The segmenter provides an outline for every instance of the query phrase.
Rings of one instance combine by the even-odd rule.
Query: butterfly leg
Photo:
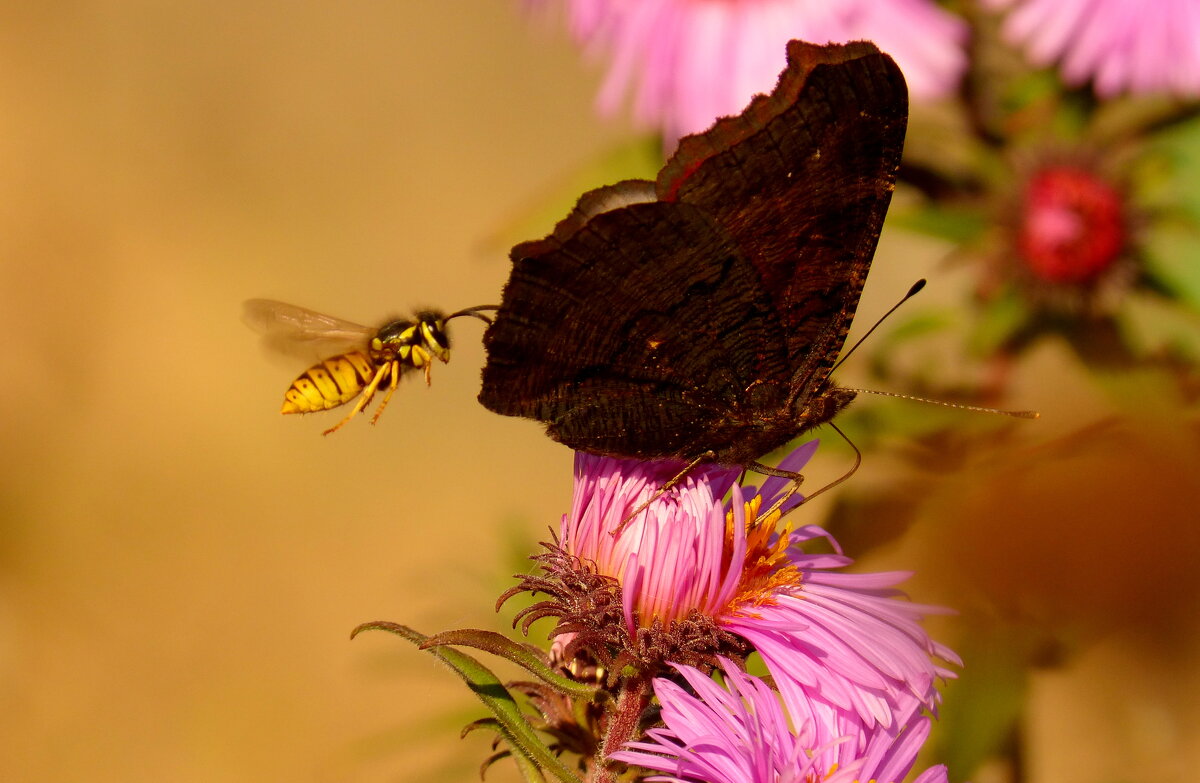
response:
[[[792,483],[785,493],[768,509],[764,512],[760,512],[760,517],[764,517],[780,510],[799,490],[804,478],[803,473],[786,471],[756,462],[751,462],[746,465],[746,468],[758,474],[790,480]],[[809,498],[803,498],[800,503],[806,502]]]
[[[381,403],[371,420],[373,426],[377,421],[390,400],[397,389],[401,374],[401,368],[399,362],[391,362],[389,366],[391,367],[391,379],[388,390]]]
[[[781,509],[788,500],[798,492],[803,478],[802,474],[785,471],[753,462],[746,466],[757,472],[772,476],[791,479],[793,483],[789,490],[768,509],[768,514]],[[854,474],[861,465],[862,457],[861,451],[857,447],[833,422],[826,423],[841,436],[853,450],[855,454],[855,462],[847,472],[840,477],[803,498],[792,510],[802,504],[810,501],[815,497],[837,486]]]
[[[707,451],[691,461],[679,472],[669,480],[650,498],[633,511],[628,514],[614,533],[618,535],[631,520],[676,486],[700,463],[714,459],[717,455],[712,451]]]
[[[350,413],[334,426],[324,431],[324,435],[332,434],[345,425],[367,405],[373,397],[380,383],[394,362],[388,362],[379,368],[370,382],[363,391],[358,401]]]

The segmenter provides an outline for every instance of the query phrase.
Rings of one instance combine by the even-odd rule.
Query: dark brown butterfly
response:
[[[746,465],[832,417],[856,396],[828,378],[850,326],[890,200],[901,155],[907,117],[907,87],[894,61],[868,42],[820,47],[793,40],[787,47],[788,63],[772,95],[757,96],[741,115],[721,119],[706,133],[685,137],[655,181],[627,181],[588,192],[547,238],[517,245],[512,251],[513,268],[495,319],[483,338],[488,354],[479,401],[494,412],[541,420],[552,438],[580,451],[645,459],[713,460],[721,464]]]

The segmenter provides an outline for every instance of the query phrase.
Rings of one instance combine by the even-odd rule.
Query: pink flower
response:
[[[1012,189],[996,202],[997,225],[1003,230],[993,235],[998,240],[984,250],[988,270],[980,281],[979,295],[986,301],[1000,302],[1013,293],[1024,302],[1027,319],[1012,324],[1014,338],[1067,320],[1098,318],[1118,312],[1133,287],[1141,282],[1144,262],[1138,237],[1146,218],[1129,200],[1128,185],[1108,170],[1102,155],[1075,149],[1068,154],[1047,150],[1014,163]]]
[[[868,727],[904,725],[921,708],[933,708],[938,700],[937,680],[954,675],[936,660],[960,663],[952,651],[932,641],[918,623],[923,615],[937,610],[900,600],[895,587],[907,573],[850,574],[839,571],[852,562],[840,554],[805,554],[799,546],[817,537],[832,540],[818,527],[776,530],[780,509],[765,514],[790,483],[783,479],[767,479],[760,492],[736,484],[740,470],[708,465],[695,468],[665,494],[660,489],[680,470],[680,464],[616,459],[577,453],[573,511],[562,520],[562,550],[599,578],[608,579],[619,588],[619,616],[613,601],[599,603],[606,618],[574,623],[560,630],[607,629],[617,622],[640,662],[659,651],[665,660],[689,664],[713,659],[699,654],[711,644],[715,654],[726,654],[730,638],[759,652],[784,696],[794,704],[812,703],[836,713],[850,715]],[[815,451],[815,440],[797,449],[779,465],[783,470],[797,471]],[[587,649],[587,633],[572,637],[575,646]],[[795,495],[781,510],[785,512],[801,500]]]
[[[1053,284],[1084,284],[1092,282],[1113,266],[1125,248],[1126,230],[1122,196],[1115,187],[1087,169],[1063,165],[1046,167],[1036,171],[1026,183],[1017,238],[1017,252],[1034,278]]]
[[[1077,85],[1091,80],[1098,95],[1107,97],[1123,92],[1139,93],[1164,91],[1191,97],[1200,95],[1200,5],[1191,0],[985,0],[992,8],[1012,8],[1002,28],[1007,40],[1024,47],[1032,61],[1041,66],[1057,61],[1066,82]]]
[[[964,69],[965,24],[928,0],[565,0],[571,35],[591,52],[604,52],[612,61],[597,101],[601,111],[607,115],[616,111],[624,94],[632,89],[634,117],[642,126],[660,128],[669,147],[681,136],[707,129],[717,117],[740,113],[754,94],[770,92],[784,63],[783,53],[788,40],[800,39],[819,44],[870,39],[898,62],[915,97],[941,97],[954,90]],[[543,5],[546,0],[528,0]]]
[[[656,678],[653,689],[660,703],[664,727],[649,730],[646,741],[630,742],[609,758],[662,773],[647,780],[686,783],[778,783],[782,781],[817,783],[854,783],[858,781],[898,783],[908,774],[929,732],[930,720],[922,716],[890,731],[872,731],[845,715],[814,716],[807,705],[798,705],[769,688],[762,680],[746,674],[728,661],[722,661],[724,687],[692,667],[677,667],[692,692],[669,680]],[[937,765],[920,774],[913,783],[946,783],[946,768]]]

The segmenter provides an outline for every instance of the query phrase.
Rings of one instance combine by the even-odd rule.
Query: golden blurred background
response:
[[[113,2],[8,4],[0,12],[0,320],[6,333],[0,543],[0,781],[324,781],[471,780],[489,747],[483,734],[459,741],[458,728],[479,712],[454,676],[397,640],[372,633],[350,644],[349,630],[363,620],[394,619],[427,631],[468,626],[501,629],[491,606],[523,552],[568,507],[571,455],[529,423],[496,417],[477,405],[480,323],[457,321],[453,362],[434,368],[433,389],[408,382],[376,428],[357,420],[330,439],[319,434],[338,417],[279,417],[282,393],[303,367],[270,361],[239,318],[242,299],[272,297],[369,324],[429,304],[451,309],[496,301],[507,272],[506,248],[494,240],[567,177],[629,135],[626,125],[596,119],[591,102],[598,76],[560,33],[523,20],[516,3]],[[1076,450],[1048,447],[1105,416],[1128,416],[1076,379],[1078,371],[1051,347],[1035,358],[1020,406],[1041,408],[1045,417],[1026,441],[939,488],[933,505],[944,518],[967,515],[976,538],[928,535],[880,554],[889,566],[934,569],[941,561],[1005,594],[1028,590],[1058,602],[1055,586],[1024,577],[1056,573],[1078,587],[1058,608],[1071,616],[1139,610],[1138,597],[1162,609],[1125,634],[1086,631],[1087,653],[1039,677],[1031,694],[1031,781],[1182,781],[1197,766],[1195,534],[1175,537],[1198,504],[1195,439],[1156,440],[1158,433],[1179,434],[1169,411]],[[878,315],[917,277],[935,270],[944,248],[887,237],[859,312]],[[917,581],[918,598],[954,603],[961,581]],[[1177,633],[1160,653],[1137,647],[1166,628]],[[1047,519],[1069,520],[1075,539],[1042,527]],[[1097,580],[1080,582],[1059,569],[1065,562]],[[490,779],[511,779],[503,764]]]
[[[425,629],[497,623],[491,605],[512,568],[502,550],[515,520],[530,541],[562,512],[570,493],[570,453],[544,439],[537,426],[499,418],[477,405],[481,323],[457,322],[454,361],[435,368],[432,389],[410,382],[375,429],[362,421],[325,440],[328,417],[280,417],[281,394],[303,367],[269,360],[240,318],[242,299],[266,295],[369,324],[429,303],[451,309],[496,301],[507,272],[506,250],[486,241],[553,181],[606,146],[621,130],[595,121],[591,107],[594,80],[564,37],[533,31],[508,3],[131,2],[6,4],[0,24],[0,280],[6,354],[0,598],[0,779],[7,781],[251,781],[431,779],[431,768],[471,779],[488,743],[473,736],[468,755],[456,735],[471,697],[450,674],[402,643],[375,634],[350,644],[348,633],[360,621],[395,618]]]

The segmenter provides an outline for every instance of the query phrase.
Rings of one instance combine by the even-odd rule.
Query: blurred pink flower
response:
[[[923,615],[939,610],[902,600],[895,587],[907,573],[848,574],[840,571],[853,561],[839,554],[807,554],[800,546],[821,537],[836,545],[820,527],[776,530],[780,511],[765,512],[791,483],[781,478],[767,479],[759,492],[736,484],[740,469],[706,465],[695,468],[666,494],[659,491],[680,469],[679,463],[624,460],[577,453],[575,494],[571,513],[564,517],[560,538],[564,552],[618,586],[623,637],[651,650],[661,650],[665,660],[685,664],[673,651],[692,656],[713,638],[731,637],[747,643],[761,655],[781,692],[795,704],[813,703],[820,709],[848,715],[869,727],[902,725],[922,708],[933,708],[938,701],[937,680],[955,675],[938,661],[960,663],[953,652],[931,640],[919,623]],[[779,464],[783,470],[797,471],[815,451],[815,440],[796,450]],[[591,624],[610,626],[617,619],[613,606],[602,621]],[[588,634],[580,633],[571,643],[587,648]],[[800,501],[793,495],[783,511]],[[563,630],[589,627],[587,622]]]
[[[1128,185],[1108,167],[1102,154],[1077,149],[1066,152],[1047,150],[1013,161],[1012,188],[997,197],[995,208],[997,231],[987,236],[993,240],[981,248],[986,265],[977,291],[984,303],[1003,303],[1013,294],[1022,302],[1025,318],[1011,320],[1013,345],[1046,327],[1117,314],[1135,286],[1152,284],[1143,278],[1144,260],[1137,234],[1144,218],[1130,201]]]
[[[1141,93],[1163,91],[1191,97],[1200,95],[1200,3],[1192,0],[994,0],[985,0],[986,4],[996,9],[1011,8],[1002,30],[1008,41],[1024,47],[1031,61],[1041,66],[1057,61],[1067,83],[1078,85],[1091,80],[1098,95],[1109,97],[1122,92]]]
[[[1110,269],[1125,249],[1126,232],[1122,197],[1117,189],[1094,173],[1083,168],[1060,165],[1040,169],[1026,182],[1017,239],[1017,253],[1035,279],[1052,284],[1089,284]]]
[[[655,694],[661,704],[664,727],[648,730],[646,741],[631,742],[609,758],[662,773],[647,779],[683,783],[777,783],[784,781],[819,783],[856,783],[860,781],[899,783],[908,774],[929,732],[930,720],[923,716],[887,731],[873,731],[849,716],[830,714],[814,717],[808,705],[795,704],[728,661],[722,661],[724,687],[692,667],[676,667],[692,691],[662,677],[654,681]],[[946,783],[946,767],[936,765],[920,774],[912,783]]]
[[[955,88],[965,67],[966,24],[928,0],[564,0],[571,34],[593,54],[606,54],[612,61],[598,98],[599,109],[607,115],[618,109],[623,95],[632,89],[634,119],[644,126],[660,129],[668,147],[681,136],[706,130],[717,117],[740,113],[754,94],[771,91],[783,66],[786,41],[799,39],[818,44],[870,39],[899,63],[914,97],[942,97]],[[548,0],[527,0],[527,5],[545,5]]]

